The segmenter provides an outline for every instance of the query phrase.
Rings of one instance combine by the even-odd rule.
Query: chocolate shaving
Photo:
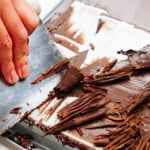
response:
[[[148,100],[148,99],[150,96],[150,82],[146,85],[145,89],[141,90],[140,93],[136,94],[130,98],[129,104],[122,110],[128,113],[126,114],[130,114],[134,109],[147,100]]]
[[[103,106],[109,102],[111,101],[105,98],[104,99],[102,94],[101,96],[101,92],[97,91],[95,92],[94,92],[86,94],[83,96],[79,98],[62,109],[58,112],[58,117],[62,120],[67,120],[71,118],[77,116],[75,115],[83,114],[88,112],[97,110],[98,109]]]
[[[108,133],[104,135],[99,135],[95,137],[93,143],[96,145],[103,146],[105,146],[103,150],[108,150],[117,149],[115,150],[124,149],[130,149],[130,148],[138,150],[145,150],[142,148],[143,149],[139,149],[137,148],[142,146],[141,145],[140,143],[144,143],[143,142],[139,142],[139,139],[141,139],[141,130],[142,130],[140,126],[139,125],[141,122],[141,118],[139,118],[135,116],[131,115],[133,116],[128,117],[124,122],[120,123],[121,124],[117,126],[115,130],[111,131]],[[104,139],[104,144],[106,144],[107,144],[106,146],[104,145],[102,145]],[[137,142],[140,145],[140,146],[138,146],[137,147]],[[105,143],[105,139],[107,142]],[[146,145],[144,144],[143,144],[144,146]]]
[[[21,107],[17,107],[15,108],[10,111],[10,114],[19,114],[19,110],[23,108]]]
[[[44,135],[53,134],[55,134],[62,131],[78,126],[85,123],[93,120],[97,118],[103,117],[106,113],[106,108],[101,108],[103,109],[100,109],[94,112],[87,113],[83,115],[79,116],[67,121],[61,121],[57,124],[49,129]]]
[[[87,127],[84,129],[94,129],[107,128],[112,128],[117,126],[119,124],[115,123],[111,123],[109,124],[99,125],[97,126]]]
[[[107,65],[103,70],[101,73],[101,74],[105,74],[105,73],[110,71],[115,65],[117,63],[117,59],[114,60]]]
[[[84,77],[82,73],[81,74],[80,70],[77,69],[72,66],[69,66],[66,72],[62,78],[61,82],[54,88],[56,95],[58,98],[62,98],[63,97],[74,89],[83,78]]]
[[[132,70],[133,68],[131,66],[128,66],[124,67],[120,69],[112,71],[108,73],[106,73],[102,75],[97,75],[91,79],[85,78],[87,79],[82,82],[84,84],[93,84],[100,85],[108,83],[111,83],[122,80],[127,79],[131,76]]]
[[[55,111],[56,109],[57,111],[57,109],[61,104],[63,102],[63,98],[62,100],[60,100],[52,107],[48,110],[47,109],[46,116],[47,114],[46,119],[46,121],[50,118]]]
[[[37,78],[33,81],[32,80],[31,84],[35,84],[44,79],[53,75],[54,74],[56,74],[63,70],[67,68],[67,67],[70,62],[71,61],[67,58],[65,58],[61,60],[51,67],[45,72],[43,73]]]
[[[104,138],[102,139],[95,140],[97,139],[95,139],[93,144],[97,146],[107,146],[105,145],[109,144],[110,140],[109,138]]]
[[[128,57],[128,59],[130,63],[135,69],[139,69],[148,68],[150,67],[150,45],[148,45],[146,46],[141,49],[137,51],[133,50],[124,51],[122,50],[117,53],[121,54],[129,56]]]
[[[107,90],[95,85],[89,84],[83,84],[82,87],[83,90],[87,92],[93,92],[97,91],[101,92],[102,95],[106,95],[107,91]]]
[[[97,30],[96,28],[96,32],[97,34],[100,30],[104,22],[101,20],[103,19],[99,19],[98,21]]]

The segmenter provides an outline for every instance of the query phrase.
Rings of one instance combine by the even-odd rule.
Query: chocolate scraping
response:
[[[137,51],[133,50],[124,51],[122,50],[117,53],[121,54],[129,56],[128,57],[128,59],[130,63],[135,69],[139,69],[148,68],[150,67],[150,45],[148,45],[146,46],[141,49]]]
[[[83,96],[79,98],[62,109],[58,112],[58,117],[62,120],[66,120],[71,119],[71,118],[76,116],[82,114],[89,112],[95,111],[96,110],[103,106],[109,102],[110,102],[110,100],[106,98],[102,95],[101,96],[101,92],[97,91],[95,92],[94,92],[86,94]]]
[[[139,93],[132,96],[130,101],[128,105],[122,110],[124,111],[128,112],[126,113],[129,114],[137,107],[145,101],[148,100],[149,96],[150,97],[150,82],[148,83],[147,84],[144,89],[141,89],[141,91]]]
[[[77,85],[84,77],[82,73],[79,71],[81,70],[79,70],[74,67],[70,65],[67,69],[66,73],[64,75],[61,80],[61,81],[54,89],[56,93],[56,95],[58,98],[62,98],[63,97]]]

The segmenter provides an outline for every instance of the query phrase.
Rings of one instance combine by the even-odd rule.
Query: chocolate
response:
[[[106,108],[101,108],[103,109],[100,109],[96,111],[85,114],[74,118],[68,121],[61,121],[57,124],[48,130],[44,135],[53,134],[55,134],[61,131],[65,131],[64,130],[72,128],[88,122],[93,120],[97,118],[105,116],[106,112]]]
[[[96,28],[96,32],[97,34],[100,30],[104,22],[101,20],[103,19],[99,19],[98,21],[97,30]]]
[[[117,53],[122,54],[129,56],[128,57],[128,59],[130,63],[135,69],[139,69],[148,68],[150,67],[150,45],[148,45],[144,47],[137,51],[133,50],[123,51],[122,50]]]
[[[101,140],[106,139],[108,140],[109,138],[109,142],[105,144],[108,144],[103,148],[107,150],[116,149],[128,149],[128,147],[132,145],[132,149],[134,145],[134,142],[139,140],[141,136],[140,132],[141,128],[140,129],[139,124],[141,120],[140,118],[137,118],[133,116],[128,118],[126,119],[128,120],[126,120],[117,127],[116,130],[110,131],[109,134],[105,135],[101,135],[100,137],[100,135],[95,137],[94,141],[95,145],[96,143],[97,145],[99,140],[101,145]]]
[[[10,111],[10,114],[19,114],[20,113],[19,110],[23,108],[21,107],[17,107],[13,109]]]
[[[32,141],[33,139],[30,135],[24,134],[23,135],[18,133],[14,133],[10,131],[8,131],[2,135],[8,138],[14,142],[18,144],[26,149],[31,150],[37,148],[38,148]]]
[[[79,98],[62,109],[58,112],[58,117],[62,120],[66,120],[71,119],[71,118],[76,116],[82,114],[89,112],[94,111],[98,109],[103,106],[109,102],[110,102],[110,100],[104,97],[101,93],[102,92],[97,91],[95,92],[91,92],[93,93],[86,94]]]
[[[103,74],[110,71],[115,65],[116,64],[118,60],[116,59],[114,60],[108,64],[108,65],[104,67],[103,71],[100,73]]]
[[[128,112],[126,113],[129,114],[137,107],[145,101],[149,99],[148,98],[150,97],[150,81],[145,87],[145,89],[141,89],[141,91],[137,94],[133,95],[130,99],[129,104],[125,107],[123,111],[124,111]]]
[[[61,60],[57,63],[51,67],[44,73],[43,73],[37,78],[33,81],[30,83],[35,84],[44,79],[53,75],[54,74],[56,74],[65,69],[66,69],[70,61],[68,60],[70,59],[65,58]]]
[[[124,80],[129,78],[131,75],[132,71],[132,67],[128,66],[123,68],[122,68],[111,72],[100,75],[92,76],[94,77],[90,78],[92,77],[86,78],[85,79],[82,83],[85,84],[89,84],[102,85],[108,83],[112,83],[118,81]]]
[[[74,89],[80,82],[83,78],[84,77],[82,73],[81,74],[80,70],[77,69],[72,66],[69,66],[66,72],[62,78],[61,82],[54,88],[56,95],[58,98],[62,98],[63,97]]]
[[[83,81],[83,70],[79,70],[69,65],[66,72],[61,81],[53,91],[53,97],[57,96],[57,97],[61,98],[66,96],[72,96],[71,93],[74,93],[73,96],[78,96],[78,98],[73,102],[65,106],[65,107],[58,111],[58,117],[60,120],[60,122],[51,127],[45,126],[41,122],[39,127],[46,131],[45,135],[50,134],[54,134],[58,136],[63,142],[66,136],[62,136],[63,132],[61,131],[69,130],[69,134],[74,135],[72,136],[98,147],[104,147],[104,149],[137,149],[137,143],[142,143],[139,147],[144,149],[149,147],[149,125],[150,121],[149,114],[149,78],[147,77],[150,73],[142,70],[148,67],[140,68],[135,66],[128,60],[125,61],[129,62],[124,66],[117,69],[114,67],[123,62],[118,62],[114,61],[105,63],[105,67],[98,66],[98,72],[96,66],[94,71],[92,67],[89,68],[87,67],[89,71]],[[80,144],[74,139],[70,139],[66,143],[80,148]],[[43,115],[48,115],[52,113],[57,109],[59,102]],[[138,52],[130,51],[130,53],[132,56]],[[92,75],[90,74],[91,70],[95,73]],[[88,146],[83,144],[88,150]],[[134,73],[138,71],[138,75]],[[60,103],[64,100],[60,99]],[[121,80],[123,82],[118,82]],[[76,92],[78,90],[81,92]],[[50,119],[49,117],[46,119]]]

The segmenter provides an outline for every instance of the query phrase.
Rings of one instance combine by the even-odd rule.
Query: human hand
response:
[[[3,75],[5,79],[9,84],[13,84],[17,82],[19,79],[23,79],[27,77],[29,75],[30,71],[28,62],[27,57],[29,52],[28,37],[34,30],[38,25],[39,23],[39,18],[29,4],[23,0],[0,0],[0,68]]]

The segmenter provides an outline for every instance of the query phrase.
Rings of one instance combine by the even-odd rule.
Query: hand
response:
[[[34,11],[30,6],[25,0],[0,0],[0,68],[4,77],[9,84],[12,84],[16,83],[19,79],[23,79],[29,76],[30,71],[29,66],[27,59],[29,48],[28,41],[28,37],[34,30],[38,25],[39,23],[39,19],[35,12]]]

